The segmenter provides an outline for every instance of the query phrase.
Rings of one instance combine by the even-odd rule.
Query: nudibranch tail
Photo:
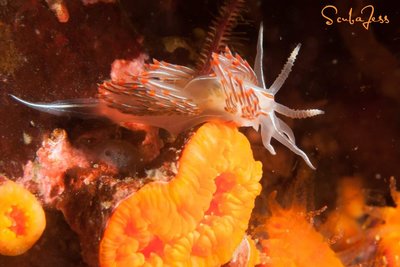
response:
[[[75,99],[58,101],[47,103],[35,103],[27,101],[10,94],[11,97],[18,102],[26,106],[39,111],[59,116],[62,115],[76,115],[88,117],[94,117],[98,116],[97,112],[97,108],[100,103],[98,99],[87,98],[85,99]]]

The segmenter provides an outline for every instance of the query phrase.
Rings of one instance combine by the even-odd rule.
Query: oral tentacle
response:
[[[291,142],[295,143],[295,137],[293,132],[291,128],[282,120],[278,118],[276,118],[277,125],[281,131],[282,132],[288,137]]]
[[[268,115],[262,117],[261,128],[261,136],[264,147],[273,155],[276,155],[276,152],[272,145],[270,144],[273,134],[275,130],[274,127],[271,127],[272,123],[272,119],[271,119],[270,115]]]
[[[306,163],[311,169],[315,170],[315,168],[309,159],[307,155],[292,142],[281,132],[279,130],[275,130],[273,134],[273,138],[274,138],[281,143],[287,147],[293,152],[298,155],[301,156]]]

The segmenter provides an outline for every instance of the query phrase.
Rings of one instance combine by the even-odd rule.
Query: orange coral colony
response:
[[[10,256],[16,256],[24,253],[32,247],[42,234],[46,224],[45,215],[42,206],[35,197],[35,196],[21,186],[12,181],[0,176],[0,254]]]
[[[337,251],[344,251],[359,242],[365,238],[363,233],[364,229],[361,218],[365,215],[365,198],[362,181],[360,177],[343,177],[338,184],[338,196],[336,209],[330,212],[325,223],[318,230],[326,236],[337,236],[337,241],[333,244],[333,248]]]
[[[275,201],[275,193],[270,196],[268,204],[272,214],[267,219],[264,224],[259,227],[264,229],[268,236],[268,239],[262,240],[261,243],[265,257],[263,261],[263,266],[272,267],[285,267],[289,266],[298,267],[309,267],[311,262],[313,266],[322,266],[339,267],[344,266],[321,234],[317,232],[309,218],[312,214],[307,214],[304,208],[295,205],[289,208],[283,208]]]
[[[386,266],[391,267],[400,266],[400,192],[396,190],[396,181],[394,177],[390,177],[390,192],[396,206],[394,207],[374,207],[369,211],[373,217],[379,218],[382,222],[374,227],[371,231],[370,236],[371,234],[377,243],[377,256],[375,260],[377,266]]]
[[[186,145],[178,162],[178,173],[170,182],[151,182],[124,200],[119,204],[108,222],[100,244],[99,259],[101,267],[118,266],[219,266],[229,261],[235,250],[244,238],[256,196],[260,193],[261,187],[259,183],[262,173],[261,163],[254,160],[248,140],[233,125],[206,123],[194,134]]]

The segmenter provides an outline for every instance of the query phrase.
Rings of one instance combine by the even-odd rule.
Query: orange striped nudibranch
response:
[[[165,129],[175,134],[201,123],[217,120],[231,121],[240,127],[253,127],[256,131],[260,130],[263,144],[270,153],[275,154],[275,150],[270,143],[272,137],[303,158],[310,167],[314,167],[306,154],[296,146],[293,132],[285,122],[276,116],[275,112],[293,118],[305,118],[324,113],[319,109],[301,110],[294,110],[275,102],[274,97],[281,87],[291,71],[300,48],[299,44],[292,52],[278,77],[268,89],[264,82],[262,61],[263,57],[263,28],[261,24],[258,38],[257,53],[254,69],[237,54],[233,55],[227,47],[224,52],[218,54],[214,53],[210,63],[212,71],[207,75],[200,75],[193,69],[183,66],[155,60],[150,64],[145,65],[143,70],[138,74],[132,74],[123,82],[105,81],[99,87],[98,99],[80,99],[54,102],[50,103],[31,103],[13,96],[17,100],[33,108],[55,114],[73,113],[105,116],[117,123],[123,125],[127,123],[141,123]]]

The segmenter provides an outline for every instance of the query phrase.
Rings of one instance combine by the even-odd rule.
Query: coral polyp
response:
[[[268,202],[268,207],[271,213],[258,227],[258,231],[263,232],[269,237],[264,239],[262,238],[260,242],[264,253],[263,266],[270,267],[281,267],[292,266],[303,267],[310,266],[311,261],[316,266],[323,266],[340,267],[344,266],[324,238],[323,235],[316,230],[312,222],[312,213],[307,213],[305,207],[301,207],[297,201],[291,207],[283,208],[276,200],[276,191],[270,195]]]
[[[14,256],[22,254],[29,250],[33,246],[43,233],[46,223],[44,211],[41,205],[35,196],[21,186],[10,180],[4,177],[0,176],[0,254],[10,256]]]
[[[178,163],[178,174],[168,182],[151,182],[121,202],[116,208],[108,222],[100,246],[100,267],[114,266],[218,266],[228,262],[244,237],[253,207],[255,198],[260,193],[261,163],[254,161],[248,140],[232,125],[208,123],[201,127],[188,142]]]

